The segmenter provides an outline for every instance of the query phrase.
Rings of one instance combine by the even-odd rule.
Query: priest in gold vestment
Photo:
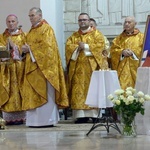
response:
[[[90,19],[89,15],[85,13],[81,13],[78,18],[79,30],[75,32],[67,39],[66,46],[66,53],[65,51],[66,58],[67,74],[68,78],[67,85],[70,104],[71,108],[73,111],[73,118],[76,124],[77,123],[84,123],[88,122],[89,118],[95,119],[97,116],[97,110],[89,107],[89,106],[85,104],[86,98],[88,91],[91,76],[93,71],[101,69],[108,69],[108,63],[104,64],[102,60],[107,59],[103,56],[102,52],[104,48],[104,37],[101,32],[97,30],[90,27]]]
[[[52,126],[58,123],[59,117],[58,108],[63,108],[68,107],[68,99],[65,82],[64,73],[62,66],[58,48],[54,32],[52,28],[46,21],[42,19],[42,12],[40,8],[32,7],[29,12],[29,16],[32,26],[26,37],[26,44],[22,47],[23,53],[26,57],[24,87],[23,91],[24,95],[24,99],[22,105],[23,109],[27,111],[26,122],[26,126],[35,127]]]
[[[105,54],[106,52],[107,56],[109,54],[110,44],[110,43],[106,36],[104,36],[105,45],[103,53]],[[96,28],[97,24],[95,19],[91,18],[90,19],[90,26],[94,28]]]
[[[136,28],[135,29],[136,23],[135,18],[130,16],[125,18],[124,27],[124,31],[118,36],[114,39],[112,45],[110,49],[111,65],[111,66],[113,70],[117,70],[120,83],[122,89],[126,89],[128,87],[132,87],[134,88],[136,80],[137,68],[139,67],[142,54],[143,40],[144,35]]]
[[[23,124],[23,123],[25,119],[25,113],[22,109],[22,89],[24,66],[24,60],[20,57],[22,44],[25,44],[25,33],[21,30],[20,26],[18,29],[18,19],[16,15],[12,14],[9,14],[6,19],[6,23],[7,27],[3,34],[0,35],[0,46],[6,47],[4,48],[10,51],[10,58],[1,58],[0,69],[0,109],[1,107],[3,117],[6,122],[7,125],[14,125]]]

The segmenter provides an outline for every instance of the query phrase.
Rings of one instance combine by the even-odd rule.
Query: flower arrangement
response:
[[[131,87],[126,88],[126,90],[120,89],[119,89],[114,92],[114,96],[113,94],[108,95],[108,99],[110,99],[114,105],[114,110],[120,115],[121,119],[121,123],[124,123],[123,130],[122,134],[131,135],[133,134],[132,125],[133,122],[136,115],[136,113],[142,113],[140,114],[144,115],[144,102],[148,100],[150,100],[150,96],[146,94],[145,96],[144,93],[140,91],[138,92],[135,91],[137,90]]]

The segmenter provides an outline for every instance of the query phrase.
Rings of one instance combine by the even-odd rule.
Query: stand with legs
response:
[[[109,108],[111,108],[113,107],[113,103],[107,98],[110,94],[114,93],[115,90],[120,89],[120,83],[119,83],[117,71],[113,70],[102,70],[98,71],[94,71],[92,74],[90,83],[86,100],[85,104],[91,107],[99,108],[98,116],[93,125],[87,134],[87,135],[96,128],[100,126],[104,126],[109,134],[109,132],[110,127],[111,127],[118,131],[120,134],[121,132],[113,117],[112,113]],[[105,108],[105,115],[100,118],[100,112],[102,108]]]
[[[116,130],[121,134],[121,132],[118,126],[113,118],[111,113],[109,109],[107,107],[105,110],[105,115],[100,118],[100,115],[101,109],[99,109],[98,115],[96,120],[95,121],[93,125],[89,131],[86,135],[88,136],[90,133],[91,132],[95,129],[100,126],[104,126],[106,129],[108,134],[109,132],[109,128],[111,127],[115,129]]]

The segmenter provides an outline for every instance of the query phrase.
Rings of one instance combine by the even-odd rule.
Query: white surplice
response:
[[[98,114],[98,110],[97,109],[94,109],[90,110],[73,110],[73,120],[75,120],[77,118],[81,118],[85,117],[92,118],[97,118]]]
[[[28,110],[26,113],[26,126],[44,126],[53,125],[57,124],[60,119],[59,118],[59,113],[57,105],[55,103],[55,90],[49,82],[47,82],[47,88],[48,102],[42,106],[32,110]]]

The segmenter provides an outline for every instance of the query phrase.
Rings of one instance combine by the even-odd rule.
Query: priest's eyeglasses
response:
[[[84,21],[82,22],[89,21],[89,19],[79,19],[78,22],[81,22]]]

